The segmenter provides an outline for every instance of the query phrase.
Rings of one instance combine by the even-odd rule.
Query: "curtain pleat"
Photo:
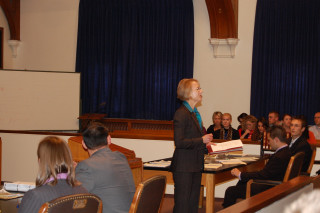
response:
[[[313,123],[313,116],[320,108],[320,53],[320,0],[257,0],[254,35],[252,63],[251,104],[250,113],[256,116],[267,116],[268,112],[275,110],[281,114],[288,113],[294,115],[305,115],[309,123]]]
[[[179,104],[176,98],[176,89],[179,81],[183,78],[191,78],[193,74],[194,32],[193,4],[191,0],[80,0],[79,11],[76,71],[81,73],[81,85],[82,113],[106,113],[108,117],[120,118],[172,120],[173,114]]]

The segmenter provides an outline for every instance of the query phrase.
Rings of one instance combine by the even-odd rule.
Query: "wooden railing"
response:
[[[220,211],[218,211],[222,213],[237,212],[255,212],[270,205],[271,204],[287,196],[292,193],[293,193],[313,182],[314,178],[309,177],[305,176],[299,176],[285,183],[283,183],[270,189],[260,193],[254,196],[244,200],[238,203]]]
[[[140,139],[163,140],[173,140],[173,121],[148,120],[128,119],[123,119],[105,118],[105,114],[87,114],[79,117],[80,122],[81,126],[80,130],[83,131],[90,123],[95,121],[103,123],[108,129],[111,136],[117,138],[127,138]]]

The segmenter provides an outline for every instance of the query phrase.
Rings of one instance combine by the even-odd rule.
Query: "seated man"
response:
[[[214,139],[234,140],[235,140],[240,138],[239,133],[239,132],[231,127],[232,118],[231,114],[227,113],[224,113],[222,116],[222,128],[218,130],[214,131],[213,136]]]
[[[83,137],[82,146],[89,151],[90,158],[80,162],[76,167],[76,177],[89,192],[95,194],[100,197],[103,202],[103,213],[128,212],[135,192],[135,187],[132,173],[126,158],[121,152],[112,152],[107,145],[111,144],[111,138],[106,128],[101,124],[97,123],[93,123],[82,133]]]
[[[270,113],[269,111],[268,118],[268,123],[269,127],[270,127],[274,125],[282,125],[281,121],[279,121],[279,113],[275,111],[271,111]]]
[[[246,185],[248,180],[252,179],[269,180],[282,181],[284,177],[287,167],[291,157],[291,153],[286,142],[286,132],[283,127],[277,126],[273,126],[267,131],[268,142],[271,147],[275,152],[269,159],[266,165],[262,170],[255,172],[241,172],[236,168],[231,170],[231,174],[239,178],[239,181],[236,186],[229,187],[226,191],[223,204],[222,204],[224,208],[228,207],[235,204],[237,198],[245,198],[246,194]],[[271,187],[260,186],[262,187],[252,187],[251,194],[254,195],[263,191]]]
[[[310,127],[309,126],[309,131],[313,132],[314,135],[317,140],[320,140],[320,112],[316,112],[318,113],[315,113],[314,118],[315,125],[314,125]]]
[[[303,133],[306,129],[306,122],[304,118],[302,117],[293,117],[292,120],[290,127],[291,135],[289,146],[292,155],[294,155],[299,152],[301,152],[305,153],[304,161],[301,170],[301,172],[306,172],[309,166],[312,155],[312,151],[311,147],[307,141],[307,136],[303,136]]]

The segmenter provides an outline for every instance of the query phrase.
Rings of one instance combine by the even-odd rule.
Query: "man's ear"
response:
[[[276,143],[277,144],[281,143],[280,142],[280,139],[277,137],[275,137],[274,140]]]
[[[109,134],[107,137],[107,141],[108,147],[111,143],[111,136]]]
[[[84,144],[84,140],[82,140],[82,145],[85,150],[89,150],[88,149],[85,143]]]
[[[302,130],[303,133],[305,131],[305,127],[303,127]]]

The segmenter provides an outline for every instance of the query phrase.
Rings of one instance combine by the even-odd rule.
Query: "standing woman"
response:
[[[18,210],[19,213],[23,213],[38,212],[40,208],[44,203],[52,200],[59,197],[73,194],[88,193],[86,189],[81,186],[79,182],[75,179],[75,170],[72,159],[71,153],[67,144],[65,141],[57,137],[52,136],[48,136],[39,143],[37,152],[38,158],[38,162],[39,166],[38,173],[36,180],[36,188],[25,193],[20,206]]]
[[[198,212],[198,203],[200,192],[202,171],[204,167],[204,154],[207,152],[206,145],[210,145],[213,137],[212,134],[204,134],[202,130],[203,128],[201,116],[195,106],[202,100],[202,89],[201,89],[198,81],[194,79],[182,79],[179,83],[177,90],[177,98],[184,102],[179,109],[175,112],[174,119],[174,136],[175,148],[170,169],[173,174],[174,186],[175,186],[174,193],[174,213],[194,213]]]

